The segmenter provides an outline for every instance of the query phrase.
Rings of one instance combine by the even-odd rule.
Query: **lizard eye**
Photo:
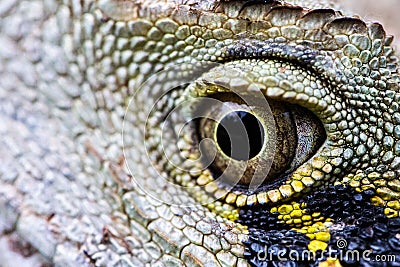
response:
[[[263,190],[284,182],[286,176],[292,172],[317,152],[327,137],[322,124],[313,113],[297,105],[272,100],[268,100],[270,111],[256,105],[248,105],[239,97],[233,94],[216,94],[213,98],[217,100],[213,106],[200,108],[207,111],[197,123],[197,134],[200,142],[205,139],[213,141],[204,143],[203,149],[205,162],[212,163],[208,166],[214,178],[219,180],[223,184],[247,190],[250,184],[257,180]]]

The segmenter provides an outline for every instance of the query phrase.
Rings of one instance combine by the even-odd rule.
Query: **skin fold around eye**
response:
[[[201,203],[209,203],[217,199],[223,204],[239,207],[256,203],[275,202],[286,199],[303,190],[309,190],[314,183],[319,184],[324,171],[330,177],[330,172],[339,173],[340,169],[334,169],[331,164],[320,165],[321,158],[331,159],[335,163],[334,155],[329,154],[329,147],[337,147],[335,128],[330,126],[331,109],[324,110],[327,102],[338,96],[326,93],[330,86],[324,81],[316,78],[312,71],[301,71],[304,67],[288,62],[278,62],[271,60],[254,60],[235,61],[221,65],[204,66],[192,73],[178,67],[173,73],[196,76],[193,82],[184,82],[185,87],[179,87],[170,94],[180,90],[180,98],[172,103],[168,94],[161,96],[157,105],[164,107],[167,113],[156,112],[147,129],[148,137],[146,141],[150,155],[156,160],[155,170],[168,175],[172,181],[191,190]],[[249,128],[258,128],[256,135],[263,131],[263,142],[254,155],[245,157],[239,160],[222,149],[225,144],[219,144],[218,133],[223,119],[240,113],[253,118],[257,125]],[[162,140],[157,139],[159,135],[157,125],[162,122],[163,130]],[[164,156],[160,158],[159,143],[163,144]],[[232,140],[228,140],[228,147],[236,144]],[[310,167],[322,169],[309,172]],[[294,89],[300,92],[298,97],[293,93]],[[209,103],[203,104],[204,99],[218,104]],[[244,135],[246,139],[253,140],[251,136]],[[306,175],[313,176],[299,179]],[[323,98],[317,102],[318,97]]]

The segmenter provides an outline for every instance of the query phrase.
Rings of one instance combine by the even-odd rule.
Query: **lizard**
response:
[[[371,255],[392,254],[399,260],[399,181],[398,177],[400,121],[398,110],[399,88],[398,58],[391,47],[392,37],[386,34],[381,25],[340,12],[335,4],[329,1],[215,1],[211,0],[115,1],[108,0],[86,1],[23,1],[7,0],[0,3],[1,27],[0,73],[1,161],[0,178],[1,266],[41,266],[183,266],[273,266],[277,264],[292,266],[335,266],[356,264],[370,266],[373,262],[323,257],[319,260],[278,262],[276,251],[320,251],[340,247],[339,240],[348,242],[348,249],[371,251]],[[218,123],[208,120],[207,116],[216,116],[219,123],[225,118],[218,104],[199,111],[205,119],[195,120],[186,127],[185,116],[193,116],[202,98],[228,103],[234,114],[245,115],[262,126],[264,143],[273,142],[274,146],[255,146],[266,157],[278,158],[277,162],[260,164],[262,173],[272,172],[271,176],[252,189],[247,176],[254,173],[245,166],[244,176],[230,184],[233,174],[227,171],[227,179],[217,180],[218,171],[224,173],[228,151],[217,151],[215,159],[206,169],[199,160],[200,139],[214,138],[220,149],[224,143],[217,137]],[[273,259],[267,261],[259,258],[269,250]],[[250,99],[244,103],[232,93]],[[167,141],[160,148],[162,133]],[[258,107],[260,98],[267,111]],[[212,152],[204,142],[205,154]],[[181,125],[179,133],[172,125]],[[250,110],[245,104],[257,106]]]

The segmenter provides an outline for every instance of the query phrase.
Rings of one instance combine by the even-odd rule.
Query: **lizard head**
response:
[[[89,81],[95,90],[105,88],[121,92],[124,106],[123,146],[127,169],[132,179],[123,200],[133,221],[146,224],[156,243],[168,248],[169,253],[182,256],[183,261],[206,263],[208,259],[221,262],[226,259],[239,265],[245,257],[254,265],[263,265],[258,257],[264,246],[283,248],[287,256],[290,250],[315,252],[340,247],[336,241],[352,238],[355,249],[373,249],[379,243],[391,244],[397,242],[400,190],[399,174],[400,159],[399,64],[391,44],[393,38],[387,35],[379,23],[367,22],[357,17],[345,16],[324,2],[311,4],[307,1],[193,1],[173,2],[97,1],[81,20],[95,22],[90,27],[82,28],[85,40],[97,39],[83,55],[89,60],[95,55],[94,69],[100,78]],[[167,215],[149,211],[147,202],[168,211]],[[178,226],[170,221],[179,221],[183,216],[185,236],[179,234]],[[393,234],[383,235],[378,228],[393,225]],[[362,236],[372,228],[377,234]],[[366,220],[363,213],[379,219]],[[394,249],[386,244],[385,251],[390,252]]]
[[[0,104],[0,248],[0,266],[15,266],[14,256],[30,267],[33,261],[60,266],[283,266],[380,266],[387,259],[387,266],[397,266],[400,259],[400,193],[399,170],[400,163],[399,60],[392,45],[393,37],[387,34],[382,25],[339,10],[334,0],[247,0],[106,0],[64,1],[54,0],[10,1],[0,3]]]

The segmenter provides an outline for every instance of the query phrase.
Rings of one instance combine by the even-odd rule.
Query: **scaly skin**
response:
[[[274,245],[299,251],[335,248],[337,238],[345,238],[360,250],[372,249],[374,254],[398,254],[400,195],[399,168],[400,160],[399,63],[390,46],[391,39],[379,24],[366,22],[332,10],[312,10],[318,8],[338,8],[329,2],[292,0],[285,3],[265,1],[161,1],[7,1],[0,5],[1,22],[0,49],[0,134],[0,207],[2,266],[12,266],[18,258],[19,266],[50,263],[60,266],[105,266],[184,265],[231,266],[262,265],[255,257],[264,245]],[[166,143],[160,143],[161,125],[169,111],[183,101],[214,95],[217,90],[221,94],[232,92],[261,92],[270,99],[299,105],[313,112],[321,122],[327,138],[313,155],[282,177],[267,181],[256,191],[236,187],[230,190],[213,180],[212,170],[199,171],[197,162],[184,160],[180,155],[193,159],[199,156],[197,145],[191,140],[197,127],[184,128],[178,139],[172,127],[165,130]],[[299,264],[341,264],[326,257]],[[175,125],[183,124],[183,114],[178,112],[171,122]],[[224,64],[204,66],[204,61]],[[389,228],[389,234],[381,234],[381,228]],[[176,87],[183,80],[190,85]],[[156,111],[148,112],[157,101]],[[365,212],[371,220],[360,218]],[[166,73],[152,76],[163,69]]]

